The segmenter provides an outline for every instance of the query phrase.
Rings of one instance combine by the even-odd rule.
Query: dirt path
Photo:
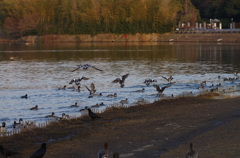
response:
[[[239,157],[240,151],[240,138],[239,134],[240,114],[240,98],[217,100],[209,99],[202,97],[192,97],[188,98],[183,98],[159,101],[152,104],[135,106],[128,108],[113,108],[101,114],[102,119],[92,121],[88,116],[75,120],[53,123],[46,128],[27,131],[14,136],[0,139],[2,145],[18,151],[22,153],[21,157],[27,157],[35,150],[39,147],[42,142],[47,142],[47,152],[44,158],[96,158],[99,150],[103,148],[103,144],[107,142],[111,151],[120,153],[120,157],[135,158],[160,158],[184,157],[189,150],[189,144],[193,142],[194,148],[199,152],[199,157],[210,158],[228,158]]]

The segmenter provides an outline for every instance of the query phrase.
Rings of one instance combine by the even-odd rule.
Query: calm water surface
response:
[[[103,102],[106,106],[101,107],[103,109],[114,103],[118,103],[125,98],[129,98],[129,105],[142,98],[152,102],[159,97],[155,88],[151,85],[147,86],[143,83],[145,79],[157,79],[156,84],[162,87],[168,83],[161,76],[173,76],[175,84],[164,90],[164,96],[167,97],[172,95],[179,96],[191,92],[196,95],[204,91],[199,89],[201,82],[206,81],[205,89],[211,89],[209,86],[221,83],[225,88],[236,86],[225,95],[232,96],[239,96],[238,86],[240,82],[237,80],[233,83],[229,81],[223,81],[223,77],[236,77],[233,73],[240,70],[240,44],[190,43],[123,43],[71,43],[49,44],[0,44],[0,108],[1,112],[0,119],[0,123],[5,121],[10,130],[14,120],[18,121],[19,117],[26,121],[29,120],[39,122],[45,122],[48,118],[44,117],[55,111],[56,116],[60,116],[63,112],[72,116],[80,116],[79,109]],[[57,89],[64,86],[70,87],[74,85],[67,84],[74,78],[79,78],[83,76],[87,77],[90,79],[81,81],[81,92],[77,92],[70,89],[62,90]],[[89,93],[85,87],[86,86],[90,87],[90,83],[94,83],[97,91],[96,93],[102,93],[104,96],[96,96],[92,98],[88,98]],[[124,88],[120,88],[119,83],[112,83],[113,79],[129,73],[129,77],[126,79]],[[71,73],[79,64],[89,64],[105,71],[100,71],[90,68],[87,70],[80,69]],[[39,110],[35,111],[29,109],[35,105],[39,105]],[[115,93],[119,94],[114,98],[110,98],[105,96]],[[18,57],[19,61],[9,61],[10,57]],[[70,108],[76,101],[80,107]],[[139,93],[134,91],[145,88],[145,92]],[[28,100],[20,97],[28,93]],[[219,80],[218,76],[222,77]]]

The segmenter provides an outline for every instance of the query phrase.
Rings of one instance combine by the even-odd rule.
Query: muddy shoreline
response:
[[[52,123],[45,128],[38,128],[31,130],[27,130],[13,136],[5,137],[0,137],[1,145],[12,150],[18,151],[23,154],[14,157],[27,157],[40,146],[42,142],[47,142],[47,152],[44,158],[54,158],[58,157],[67,158],[71,157],[75,158],[92,158],[97,157],[97,152],[101,149],[106,141],[109,145],[109,149],[113,152],[118,152],[122,157],[135,158],[155,157],[159,158],[176,157],[183,157],[189,150],[189,143],[193,143],[194,147],[199,153],[199,157],[211,158],[214,157],[219,158],[238,157],[240,150],[240,137],[238,133],[240,129],[239,125],[240,121],[240,97],[228,99],[212,99],[206,96],[200,96],[196,97],[187,97],[167,100],[157,101],[151,104],[139,105],[126,108],[112,108],[99,115],[103,118],[92,121],[88,115],[77,119],[69,120],[64,120]]]
[[[88,34],[84,35],[55,35],[33,36],[25,36],[21,38],[16,40],[2,39],[0,37],[0,43],[28,43],[26,44],[33,43],[66,43],[73,42],[77,43],[86,42],[204,42],[225,43],[239,43],[240,41],[240,35],[239,33],[235,33],[221,34],[222,33],[214,34],[200,34],[202,33],[195,34],[187,33],[179,34],[173,33],[159,34],[155,33],[149,34],[140,34],[138,33],[134,35],[128,34],[130,35],[118,34],[100,34],[92,36]]]

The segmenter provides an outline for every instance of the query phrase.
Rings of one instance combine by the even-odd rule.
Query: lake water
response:
[[[128,98],[130,106],[138,100],[144,99],[150,102],[163,98],[174,96],[174,97],[188,95],[197,95],[211,89],[216,88],[217,84],[221,83],[220,91],[227,90],[222,96],[234,97],[240,95],[239,90],[239,79],[233,82],[223,80],[224,77],[229,78],[236,78],[234,71],[238,72],[240,67],[240,44],[193,43],[160,43],[156,42],[150,43],[132,42],[126,43],[122,42],[118,43],[68,43],[34,44],[0,44],[0,122],[6,122],[8,130],[12,128],[13,121],[18,121],[20,117],[25,121],[29,120],[37,122],[44,122],[48,120],[45,116],[55,112],[55,115],[60,117],[62,113],[77,117],[81,115],[79,110],[87,106],[91,106],[102,102],[106,105],[98,109],[103,110],[108,106]],[[148,86],[143,83],[145,79],[154,79],[158,81],[154,83],[162,87],[169,83],[160,76],[173,76],[173,84],[163,92],[160,96],[152,84]],[[80,86],[82,91],[78,92],[68,88],[77,85],[68,83],[73,79],[82,77],[83,75],[90,80],[82,80]],[[96,96],[88,99],[89,93],[85,86],[90,87],[90,83],[94,83],[96,88],[96,93],[102,93],[104,96]],[[125,81],[125,87],[121,88],[118,83],[112,83],[113,80],[128,73],[130,74]],[[92,68],[85,70],[81,69],[71,72],[81,64],[90,64],[104,71],[99,71]],[[117,97],[111,98],[106,96],[117,92]],[[206,84],[204,89],[198,89],[205,80]],[[36,111],[29,109],[36,105],[40,108]],[[62,86],[67,86],[67,90],[57,90]],[[16,61],[8,61],[12,57],[20,59]],[[28,93],[28,100],[20,97]],[[70,107],[77,102],[80,107]],[[140,90],[144,88],[146,92],[134,92]],[[210,87],[213,83],[214,87]]]

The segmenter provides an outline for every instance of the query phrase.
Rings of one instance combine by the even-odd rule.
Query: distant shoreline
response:
[[[63,43],[74,42],[78,43],[85,42],[206,42],[227,43],[239,43],[240,41],[240,34],[238,33],[233,33],[223,34],[219,33],[199,34],[197,33],[193,34],[189,32],[186,32],[182,33],[175,33],[169,34],[171,33],[161,34],[154,33],[150,34],[140,34],[138,33],[134,35],[128,34],[99,34],[94,36],[88,35],[90,34],[74,35],[55,35],[33,36],[25,36],[21,38],[16,40],[0,39],[0,43]]]

